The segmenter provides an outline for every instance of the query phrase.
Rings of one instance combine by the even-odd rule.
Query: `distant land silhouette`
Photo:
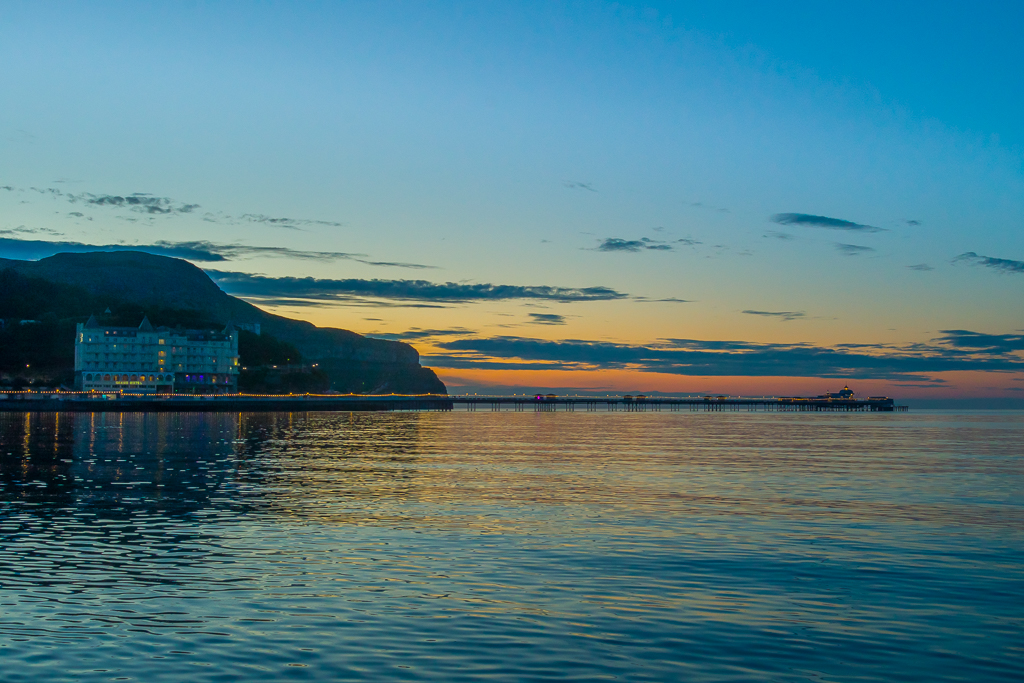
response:
[[[242,341],[242,361],[244,365],[246,346],[254,357],[277,359],[274,353],[267,354],[277,343],[279,356],[290,348],[297,349],[307,367],[315,363],[319,374],[331,390],[359,393],[448,393],[445,386],[431,369],[420,366],[418,352],[407,343],[369,338],[347,330],[317,327],[310,323],[274,315],[222,291],[202,270],[184,260],[138,252],[63,253],[35,261],[0,259],[0,317],[7,322],[0,334],[0,373],[9,376],[31,376],[65,380],[73,371],[74,324],[110,308],[111,314],[100,320],[106,324],[136,326],[146,313],[154,325],[195,327],[258,322],[265,340],[258,344],[253,335]],[[21,320],[37,321],[26,325],[19,324]]]

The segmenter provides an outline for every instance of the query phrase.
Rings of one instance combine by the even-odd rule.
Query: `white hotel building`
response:
[[[238,333],[230,324],[221,333],[204,331],[154,328],[145,317],[138,328],[106,327],[99,325],[93,316],[86,322],[77,324],[75,348],[75,368],[76,386],[80,391],[150,393],[236,393],[239,368],[238,355]]]

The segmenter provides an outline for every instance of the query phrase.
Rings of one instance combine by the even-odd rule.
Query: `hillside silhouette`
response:
[[[0,372],[11,374],[25,370],[26,365],[54,374],[73,368],[74,324],[109,309],[112,315],[100,318],[104,324],[137,325],[145,313],[155,325],[192,328],[244,323],[259,323],[268,343],[278,340],[297,349],[304,362],[314,364],[328,377],[331,390],[364,393],[448,393],[431,369],[420,367],[418,351],[406,343],[369,338],[347,330],[326,328],[272,314],[222,291],[203,271],[187,261],[140,252],[120,251],[114,252],[64,253],[35,261],[0,259],[0,317],[8,322],[0,335]],[[37,323],[21,325],[20,320],[33,320]]]

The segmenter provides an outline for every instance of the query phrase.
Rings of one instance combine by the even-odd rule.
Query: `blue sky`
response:
[[[87,4],[6,3],[0,13],[0,157],[0,256],[35,257],[77,245],[136,246],[192,259],[234,290],[277,312],[380,336],[409,337],[450,384],[559,384],[616,388],[793,390],[825,381],[780,365],[779,380],[756,380],[764,367],[725,382],[648,367],[523,358],[506,339],[652,346],[680,339],[811,346],[872,345],[874,355],[941,353],[949,329],[1010,336],[1022,329],[1024,192],[1024,53],[1018,34],[1024,15],[1021,4],[819,3],[337,3],[98,3]],[[1019,350],[979,350],[977,373],[934,372],[916,386],[883,363],[858,377],[878,390],[1012,395],[1020,387]],[[585,299],[538,296],[544,287],[559,290],[606,289],[622,296]],[[476,355],[470,371],[452,349],[502,349],[503,356]],[[453,298],[445,285],[486,286],[473,300]]]

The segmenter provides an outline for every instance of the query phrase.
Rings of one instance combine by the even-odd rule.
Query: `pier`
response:
[[[318,411],[427,411],[604,412],[905,412],[908,407],[896,405],[894,399],[886,397],[855,398],[749,397],[706,396],[702,397],[586,396],[525,395],[521,396],[437,395],[260,395],[163,395],[116,393],[106,394],[75,392],[26,392],[0,393],[0,411],[33,412],[69,411],[74,412],[295,412]]]
[[[638,412],[680,411],[700,412],[906,412],[907,406],[897,406],[893,398],[877,397],[865,399],[834,399],[787,397],[758,398],[740,397],[657,397],[621,397],[497,396],[454,396],[448,399],[456,406],[471,412],[481,409],[495,411],[507,410],[562,411],[613,412],[617,411]]]

